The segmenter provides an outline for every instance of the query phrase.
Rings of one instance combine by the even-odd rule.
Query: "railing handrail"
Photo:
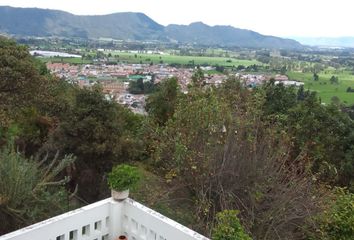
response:
[[[155,228],[150,222],[155,222],[157,225],[164,224],[153,232],[160,236],[164,235],[165,239],[171,239],[171,235],[183,236],[187,239],[200,240],[209,240],[209,239],[194,231],[155,211],[129,198],[121,202],[117,202],[111,198],[108,198],[71,211],[40,222],[1,236],[0,240],[18,240],[27,239],[31,236],[37,239],[54,239],[58,236],[63,236],[61,239],[69,240],[71,232],[75,231],[79,237],[74,239],[83,239],[81,231],[82,226],[86,224],[87,219],[88,228],[91,229],[91,234],[95,234],[103,239],[113,239],[112,236],[115,236],[120,232],[126,231],[128,235],[137,233],[130,232],[131,227],[124,227],[123,220],[124,217],[131,217],[129,223],[135,218],[137,227],[141,232],[141,228],[148,233],[147,228]],[[95,231],[96,220],[101,223],[105,222],[104,228],[102,225],[102,232]],[[73,217],[73,224],[69,221]],[[136,239],[140,239],[138,234]],[[141,218],[145,220],[140,222]],[[129,212],[133,215],[129,216]],[[150,221],[146,221],[147,217]],[[111,236],[106,238],[103,236]],[[48,231],[48,234],[43,232]]]

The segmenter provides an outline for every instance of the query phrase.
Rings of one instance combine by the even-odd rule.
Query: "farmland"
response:
[[[127,52],[115,52],[111,55],[118,55],[121,61],[125,61],[130,63],[139,62],[141,61],[147,63],[151,62],[156,63],[180,64],[183,65],[191,64],[200,65],[217,65],[229,67],[241,65],[247,66],[255,64],[261,64],[255,60],[242,60],[233,58],[219,57],[194,56],[167,55],[157,54],[145,54],[147,53],[142,54],[138,53],[138,54]]]
[[[189,65],[217,65],[227,67],[231,67],[240,65],[247,66],[255,64],[262,64],[255,60],[246,60],[233,58],[219,57],[193,56],[182,56],[178,55],[158,54],[138,53],[126,52],[115,52],[113,51],[108,53],[104,51],[103,55],[107,57],[109,56],[109,62],[132,63],[157,64],[164,63],[168,64]],[[62,62],[76,64],[88,64],[93,63],[92,59],[94,59],[97,53],[91,53],[87,53],[83,59],[79,58],[62,58],[58,57],[46,58],[42,58],[42,61],[49,62],[47,61],[56,62]]]
[[[246,49],[232,51],[215,48],[202,49],[187,49],[159,48],[144,50],[124,50],[121,48],[112,49],[106,48],[85,48],[81,47],[75,51],[67,51],[74,54],[82,55],[82,58],[44,57],[40,59],[45,62],[60,62],[80,65],[97,63],[114,64],[122,63],[129,64],[148,64],[152,65],[163,64],[192,67],[200,65],[217,66],[225,67],[227,73],[236,73],[235,68],[241,65],[245,67],[250,66],[257,65],[257,67],[248,69],[244,73],[257,74],[287,74],[291,80],[301,81],[305,83],[305,88],[317,92],[323,103],[330,103],[333,97],[338,97],[339,100],[346,105],[354,105],[354,92],[346,92],[349,87],[354,88],[354,77],[349,58],[340,57],[342,62],[338,64],[335,56],[336,52],[319,55],[313,55],[307,52],[303,53],[291,53],[298,54],[290,58],[272,57],[261,51],[255,52]],[[333,84],[329,81],[332,76],[338,77],[338,83]],[[319,78],[318,82],[313,80],[313,72],[318,72]],[[213,70],[209,74],[218,73]],[[284,67],[286,72],[281,72]],[[52,49],[58,51],[62,49]]]
[[[310,89],[308,90],[316,91],[321,99],[323,103],[330,103],[332,98],[335,96],[337,96],[341,102],[351,105],[354,104],[354,92],[347,92],[348,87],[354,88],[354,75],[347,71],[342,71],[338,72],[327,70],[329,71],[323,71],[319,73],[319,80],[314,82],[312,73],[288,72],[289,78],[293,80],[297,80],[301,81],[305,83],[305,89]],[[339,80],[339,84],[331,84],[329,79],[333,76],[337,76]]]
[[[79,58],[75,58],[69,57],[70,58],[54,57],[41,57],[40,60],[44,62],[62,63],[79,64],[91,64],[94,62],[91,60]]]

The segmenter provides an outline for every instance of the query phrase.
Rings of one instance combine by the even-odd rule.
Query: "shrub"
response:
[[[73,163],[75,159],[72,155],[65,156],[62,160],[58,159],[58,154],[50,162],[47,156],[43,159],[26,158],[16,150],[14,144],[11,142],[0,148],[0,212],[0,235],[56,215],[66,211],[69,206],[67,201],[69,197],[68,192],[64,189],[65,184],[69,181],[69,177],[61,178],[62,170]]]
[[[219,212],[216,216],[217,225],[214,227],[213,232],[213,240],[251,240],[251,237],[246,233],[245,232],[237,216],[239,212],[236,210],[224,210],[226,211]]]
[[[120,164],[122,165],[115,166],[109,174],[108,177],[108,183],[111,189],[118,191],[122,191],[131,188],[135,187],[139,180],[140,180],[140,176],[139,172],[137,168],[129,165],[124,164]]]
[[[336,190],[335,200],[331,204],[329,209],[324,211],[324,213],[318,217],[320,224],[320,230],[321,236],[316,238],[331,240],[349,240],[353,239],[354,233],[354,194],[340,188]]]

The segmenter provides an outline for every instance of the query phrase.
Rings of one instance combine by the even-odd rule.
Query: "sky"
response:
[[[143,12],[157,22],[163,25],[173,24],[189,24],[197,21],[201,21],[209,25],[229,25],[240,28],[253,30],[263,34],[284,37],[331,37],[354,36],[354,1],[350,0],[0,0],[0,6],[27,7],[33,7],[63,10],[74,14],[83,15],[97,15],[128,11],[133,12]]]

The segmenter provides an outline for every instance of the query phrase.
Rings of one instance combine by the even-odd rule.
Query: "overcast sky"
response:
[[[201,21],[210,25],[230,25],[241,28],[253,30],[263,34],[287,37],[295,36],[302,37],[306,36],[317,37],[325,37],[354,36],[354,1],[350,0],[0,0],[0,5],[7,5],[17,7],[32,7],[58,9],[81,15],[96,15],[128,11],[145,13],[154,20],[163,25],[172,23],[181,24],[187,24],[197,21]]]

